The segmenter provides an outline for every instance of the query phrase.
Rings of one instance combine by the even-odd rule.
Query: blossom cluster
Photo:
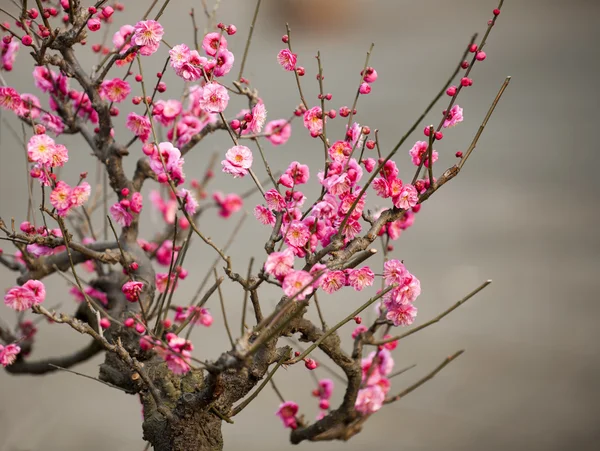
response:
[[[362,372],[362,387],[358,392],[355,407],[357,411],[364,415],[372,414],[381,408],[391,385],[388,378],[394,366],[394,362],[390,352],[386,349],[382,349],[378,351],[370,353],[368,357],[363,359],[361,364]]]
[[[7,291],[4,297],[4,301],[5,305],[17,311],[23,311],[27,310],[35,305],[38,305],[45,301],[46,293],[46,289],[42,281],[32,279],[27,281],[21,286],[14,286]]]

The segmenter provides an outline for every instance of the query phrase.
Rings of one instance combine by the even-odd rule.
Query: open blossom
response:
[[[388,310],[386,314],[386,319],[390,320],[396,326],[404,326],[411,325],[416,317],[417,313],[417,308],[412,304],[407,302],[393,305]]]
[[[328,153],[331,159],[336,162],[342,163],[346,162],[352,152],[352,146],[346,141],[340,141],[342,140],[336,142],[328,149]]]
[[[156,288],[160,293],[164,293],[167,289],[167,284],[169,292],[173,292],[177,288],[178,282],[178,278],[176,274],[172,274],[169,281],[169,273],[156,273],[155,278]]]
[[[310,109],[305,112],[303,117],[304,125],[310,132],[311,136],[315,137],[321,134],[323,127],[323,115],[320,107],[317,106]]]
[[[200,56],[196,50],[190,50],[188,46],[184,44],[180,44],[173,47],[170,51],[170,64],[173,68],[178,76],[182,78],[186,81],[194,81],[202,79],[203,69],[207,64],[208,60],[204,57]]]
[[[22,100],[18,92],[13,88],[6,86],[0,86],[0,107],[15,112],[20,108],[22,104]]]
[[[170,66],[176,70],[181,69],[185,64],[188,60],[190,56],[190,49],[187,45],[183,44],[173,46],[173,47],[169,52],[170,59],[169,62]]]
[[[453,127],[458,123],[463,121],[463,110],[459,105],[454,105],[446,115],[443,125],[444,128]]]
[[[210,327],[213,322],[213,318],[208,309],[201,307],[192,306],[185,308],[178,306],[176,309],[174,320],[177,322],[181,323],[187,320],[192,315],[191,323],[198,325],[202,325],[206,327]]]
[[[412,162],[415,166],[419,166],[424,158],[424,165],[429,168],[428,143],[424,141],[417,141],[414,145],[409,152],[412,158]],[[438,152],[432,149],[432,159],[434,164],[438,160]]]
[[[372,286],[374,281],[374,274],[372,270],[367,266],[359,269],[350,269],[348,276],[348,283],[357,291],[362,291],[365,287]]]
[[[286,401],[280,405],[278,411],[277,409],[276,415],[281,419],[283,423],[285,428],[297,429],[297,422],[295,417],[298,411],[298,406],[295,402],[291,401]]]
[[[283,211],[286,207],[285,199],[283,197],[278,191],[274,189],[269,189],[271,190],[266,191],[264,196],[268,207],[272,210],[277,211]]]
[[[48,130],[52,132],[57,136],[63,132],[65,127],[64,123],[60,117],[45,113],[41,117],[41,122],[46,128]]]
[[[362,414],[365,415],[371,414],[379,410],[383,405],[385,398],[385,393],[381,386],[376,384],[374,385],[370,385],[359,390],[355,404],[355,409]]]
[[[226,152],[225,159],[221,163],[223,167],[223,172],[228,173],[234,176],[234,178],[245,176],[252,165],[253,159],[251,150],[245,146],[238,145],[231,148]]]
[[[23,311],[41,303],[44,302],[46,295],[45,285],[40,281],[31,279],[22,286],[15,286],[8,290],[4,297],[4,301],[5,305],[17,311]]]
[[[83,181],[76,187],[72,188],[70,196],[71,207],[78,207],[83,206],[90,196],[91,191],[91,187],[88,182]]]
[[[289,226],[286,231],[284,236],[286,244],[296,247],[304,247],[308,241],[310,237],[310,231],[307,225],[300,221],[293,221]]]
[[[257,205],[254,209],[253,213],[255,217],[261,224],[266,225],[274,226],[276,222],[276,218],[272,211],[268,208],[262,205]]]
[[[399,285],[403,283],[404,279],[410,274],[402,262],[396,259],[392,259],[384,262],[384,273],[383,273],[385,282],[387,285],[391,285],[395,284]]]
[[[235,59],[233,53],[226,49],[220,49],[217,54],[214,61],[214,65],[212,68],[212,72],[215,77],[221,77],[227,75],[230,71],[233,66]],[[211,60],[208,66],[211,67],[212,60]]]
[[[157,174],[159,182],[164,183],[168,182],[169,177],[175,184],[177,186],[181,184],[185,181],[185,175],[183,172],[183,168],[184,160],[181,156],[181,151],[169,142],[160,142],[157,149],[155,149],[150,158],[150,168]]]
[[[133,112],[130,112],[127,117],[126,125],[129,130],[141,139],[141,141],[145,143],[148,139],[150,135],[151,131],[151,125],[150,121],[146,116],[142,116],[137,114]]]
[[[298,301],[303,300],[315,290],[312,284],[313,276],[309,273],[302,270],[293,271],[286,275],[283,281],[282,286],[285,295]]]
[[[110,207],[110,211],[111,215],[116,222],[123,227],[129,227],[133,221],[133,216],[119,201]]]
[[[33,162],[38,162],[44,165],[49,165],[52,160],[53,153],[55,152],[55,142],[51,137],[45,134],[33,135],[30,139],[27,147],[28,159]]]
[[[288,248],[281,252],[273,252],[268,256],[264,266],[265,271],[269,274],[273,275],[277,278],[281,278],[285,276],[290,273],[293,269],[294,261],[294,255],[292,250]]]
[[[142,291],[144,287],[144,283],[137,281],[127,281],[122,287],[122,291],[128,301],[133,302],[138,302],[139,296]]]
[[[281,49],[277,56],[278,63],[287,71],[293,71],[296,67],[297,59],[297,55],[293,53],[287,49]]]
[[[50,195],[50,202],[53,207],[56,208],[59,216],[66,216],[71,206],[71,196],[72,190],[70,186],[66,183],[62,181],[59,181],[53,190]]]
[[[12,343],[5,346],[0,345],[0,364],[4,367],[11,365],[16,361],[17,355],[21,352],[21,348],[15,343]]]
[[[146,56],[151,55],[157,51],[164,33],[163,27],[156,20],[145,20],[137,23],[134,28],[134,33],[131,39],[131,42],[136,45],[141,46],[140,50],[140,54]]]
[[[205,35],[202,42],[202,47],[206,54],[210,56],[215,56],[217,53],[217,49],[227,49],[227,40],[218,32],[212,32]]]
[[[326,293],[331,294],[336,291],[344,287],[346,283],[346,276],[344,271],[338,270],[333,271],[328,271],[325,275],[321,277],[321,281],[320,286]]]
[[[182,188],[177,191],[177,197],[181,198],[184,205],[185,211],[190,215],[194,215],[198,207],[198,202],[190,191]]]
[[[277,119],[270,122],[266,124],[265,129],[266,138],[270,141],[272,145],[276,146],[285,144],[289,139],[291,135],[291,126],[286,119]]]
[[[309,167],[298,162],[296,161],[290,163],[288,168],[285,172],[280,178],[278,182],[284,186],[291,188],[297,185],[303,184],[307,183],[310,175],[309,171]]]
[[[223,193],[217,191],[213,193],[213,198],[217,204],[219,208],[219,215],[224,218],[228,218],[234,213],[238,211],[242,208],[243,204],[242,198],[238,195],[234,193],[223,195]]]
[[[22,113],[21,116],[26,117],[33,119],[37,119],[39,117],[41,104],[39,100],[36,96],[32,94],[25,93],[21,94],[23,115]]]
[[[265,107],[263,103],[257,103],[252,110],[252,120],[249,122],[248,127],[251,132],[257,134],[261,132],[267,117],[267,112]]]
[[[362,127],[358,123],[354,122],[348,131],[347,125],[346,128],[346,135],[350,142],[352,148],[361,148],[364,140],[364,136],[362,133]]]
[[[193,346],[191,342],[182,337],[179,337],[173,333],[166,334],[167,343],[167,347],[159,346],[155,348],[156,352],[164,359],[167,364],[167,367],[175,374],[183,375],[190,371],[191,353]]]
[[[107,80],[103,81],[99,89],[99,93],[102,98],[109,101],[118,103],[124,101],[131,92],[130,86],[128,82],[119,78],[114,78],[111,80]]]
[[[402,188],[398,196],[393,198],[394,204],[397,208],[401,208],[407,210],[417,205],[418,201],[418,193],[416,189],[413,185],[407,184],[401,187]]]
[[[121,26],[119,30],[113,35],[112,42],[116,49],[120,49],[123,54],[130,46],[127,42],[127,38],[134,33],[135,29],[132,25],[127,24],[122,26]]]
[[[219,113],[224,111],[228,105],[229,95],[226,88],[220,84],[215,82],[209,82],[202,89],[202,93],[199,99],[200,106],[205,112],[212,113]]]
[[[141,211],[143,207],[143,198],[141,193],[137,192],[136,192],[132,195],[130,203],[130,208],[134,213],[139,214]]]

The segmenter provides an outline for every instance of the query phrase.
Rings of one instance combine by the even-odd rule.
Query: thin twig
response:
[[[225,307],[224,300],[220,284],[217,287],[220,302],[224,323],[225,328],[230,342],[232,347],[235,347],[235,343],[233,339],[231,331],[229,326]],[[213,271],[215,282],[219,280],[216,268]]]

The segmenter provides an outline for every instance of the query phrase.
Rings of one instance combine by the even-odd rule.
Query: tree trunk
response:
[[[143,422],[144,438],[151,443],[155,451],[219,451],[223,449],[223,441],[221,429],[222,420],[213,413],[204,411],[190,411],[178,412],[177,419],[173,421],[169,421],[158,412]]]

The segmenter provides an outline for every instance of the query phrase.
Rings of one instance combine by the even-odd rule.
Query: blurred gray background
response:
[[[597,154],[599,5],[595,0],[508,0],[486,48],[488,59],[473,70],[474,85],[462,94],[458,103],[464,108],[465,122],[446,132],[437,149],[440,153],[439,171],[454,163],[454,152],[466,149],[506,74],[514,77],[465,170],[424,205],[413,226],[395,244],[395,253],[422,282],[418,323],[428,320],[488,278],[495,280],[489,288],[437,325],[407,339],[394,352],[397,368],[416,363],[418,367],[392,381],[395,393],[434,368],[447,355],[463,347],[467,352],[421,389],[375,415],[349,443],[302,443],[300,449],[331,450],[467,450],[597,450],[600,438],[599,269]],[[264,0],[245,73],[262,95],[271,119],[286,117],[299,100],[292,76],[278,68],[275,57],[288,20],[293,28],[294,49],[308,72],[303,81],[308,100],[316,105],[316,50],[322,51],[326,91],[333,93],[332,107],[351,104],[369,42],[376,43],[371,62],[380,74],[371,94],[360,99],[357,121],[379,129],[383,149],[390,149],[425,107],[450,74],[473,31],[483,32],[496,4],[493,0],[286,1]],[[9,451],[108,450],[142,450],[140,407],[137,399],[89,380],[65,373],[42,377],[12,377],[0,371],[0,449]],[[280,450],[293,448],[274,413],[279,403],[273,391],[267,390],[235,420],[235,425],[223,425],[226,450]],[[3,218],[25,219],[27,196],[22,148],[2,125],[0,155],[0,211]],[[296,125],[290,143],[281,149],[265,144],[272,168],[284,168],[293,158],[311,165],[313,177],[322,158],[321,147]],[[275,378],[285,397],[296,401],[310,420],[317,414],[317,402],[310,395],[314,382],[303,367],[279,371]],[[228,41],[237,59],[232,75],[236,75],[255,2],[248,0],[222,0],[218,20],[237,25],[239,33]],[[167,42],[193,44],[189,10],[194,5],[204,27],[200,1],[172,0],[163,18]],[[42,325],[32,358],[54,355],[82,346],[86,340],[65,327]],[[250,216],[231,251],[237,271],[244,272],[250,255],[260,256],[267,231]],[[214,327],[195,331],[196,357],[212,359],[228,347],[218,306],[213,298]],[[182,305],[188,300],[215,256],[197,242],[185,265],[192,275],[178,289]],[[211,152],[223,153],[230,145],[223,133],[206,139],[186,157],[187,178],[200,177]],[[94,173],[95,165],[82,141],[60,137],[72,156],[63,175],[73,184],[82,169]],[[366,297],[346,295],[321,298],[325,316],[333,325]],[[199,221],[201,229],[223,244],[241,213],[226,222],[212,212]],[[4,75],[21,92],[34,92],[26,52],[22,51],[14,72]],[[74,310],[63,279],[49,279],[49,306],[62,301],[65,312]],[[230,320],[239,332],[241,292],[233,285],[225,289]],[[126,12],[115,15],[116,24],[134,23],[151,1],[126,1]],[[252,187],[250,179],[234,180],[219,173],[211,188],[240,192]],[[413,175],[407,150],[422,136],[419,130],[399,152],[396,159],[405,178]],[[147,235],[159,229],[159,222],[146,199],[144,228]],[[75,369],[95,376],[102,358],[97,358]],[[168,96],[179,98],[181,85],[170,72]],[[146,63],[147,79],[162,66],[162,56]],[[0,285],[3,289],[14,283],[13,275],[0,267]],[[262,301],[265,309],[275,304],[277,293],[266,291]],[[442,103],[423,124],[438,122]],[[329,128],[341,137],[342,122],[336,119]],[[117,122],[117,139],[128,139],[122,123]],[[134,145],[128,169],[142,152]],[[13,321],[12,313],[0,306],[1,318]],[[244,206],[250,213],[257,200],[256,196]],[[97,58],[81,56],[88,68]],[[228,111],[244,106],[237,98]],[[338,383],[334,405],[343,393]],[[346,340],[352,327],[341,329]]]

